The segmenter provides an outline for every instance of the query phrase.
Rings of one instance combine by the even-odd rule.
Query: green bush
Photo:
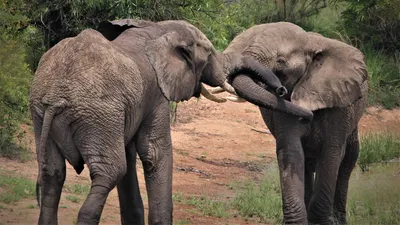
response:
[[[18,0],[12,2],[2,1],[0,5],[0,65],[0,156],[15,158],[23,160],[27,158],[27,150],[15,144],[17,140],[23,138],[23,133],[19,130],[20,121],[27,118],[28,106],[28,98],[29,82],[32,76],[28,65],[25,61],[26,54],[25,49],[24,38],[27,37],[24,32],[19,30],[29,21],[23,14],[22,16],[20,7],[23,7],[22,1]]]
[[[389,109],[400,106],[400,54],[395,57],[390,57],[386,55],[381,51],[376,51],[369,47],[362,48],[363,54],[364,52],[369,78],[369,85],[368,100],[370,105],[375,105],[379,104]]]
[[[366,44],[370,44],[376,51],[384,50],[389,53],[393,53],[400,50],[400,36],[398,35],[400,32],[400,0],[383,0],[379,1],[375,0],[366,0],[362,1],[358,0],[345,0],[349,5],[342,15],[342,24],[341,26],[344,30],[352,39],[356,39],[357,41]]]
[[[0,156],[25,160],[27,156],[27,150],[15,144],[16,139],[21,139],[23,135],[19,128],[20,121],[27,117],[28,107],[28,98],[29,82],[32,76],[27,64],[25,62],[23,45],[17,41],[6,39],[3,34],[0,45],[3,45],[0,49],[0,130]]]

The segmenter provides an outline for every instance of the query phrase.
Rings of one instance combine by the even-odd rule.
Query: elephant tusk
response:
[[[226,81],[219,87],[211,88],[207,90],[208,92],[212,94],[216,94],[221,93],[227,91],[227,92],[232,94],[237,95],[235,89]]]
[[[205,98],[215,102],[222,103],[227,101],[227,99],[221,98],[218,97],[209,92],[204,86],[205,85],[201,84],[201,96],[202,94]]]
[[[234,88],[226,81],[220,86],[223,90],[224,90],[228,92],[229,93],[234,94],[232,95],[237,95],[237,94]]]
[[[229,100],[230,100],[230,101],[239,103],[246,102],[246,100],[237,96],[229,96],[225,98]]]
[[[208,91],[212,94],[216,94],[221,93],[226,91],[221,87],[216,87],[214,88],[208,89]]]

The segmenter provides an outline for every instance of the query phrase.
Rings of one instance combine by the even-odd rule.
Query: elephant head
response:
[[[240,74],[255,78],[268,86],[271,92],[276,93],[281,97],[287,94],[287,90],[281,83],[274,73],[252,58],[244,56],[231,57],[228,62],[225,54],[217,52],[211,43],[201,31],[192,25],[185,21],[166,21],[156,22],[128,19],[114,21],[101,23],[98,29],[104,36],[110,40],[130,42],[128,41],[133,39],[129,36],[134,32],[142,39],[146,40],[147,55],[157,75],[158,84],[166,98],[171,101],[179,101],[186,100],[193,96],[199,96],[200,93],[208,99],[219,102],[223,102],[227,99],[217,97],[208,92],[201,83],[214,87],[220,87],[220,89],[236,95],[235,89],[227,82],[227,78]],[[272,105],[295,115],[310,119],[312,118],[312,113],[297,106],[289,107],[281,100]],[[249,88],[245,85],[238,85],[239,90]],[[261,98],[256,101],[262,103],[265,99]],[[135,42],[138,39],[136,35]]]
[[[247,30],[236,37],[227,48],[224,52],[225,55],[244,55],[255,58],[259,62],[273,71],[282,83],[288,90],[287,100],[303,108],[313,111],[325,108],[348,106],[361,97],[366,90],[367,73],[362,53],[357,49],[342,42],[324,37],[319,34],[311,32],[307,32],[298,26],[287,22],[280,22],[276,23],[257,25]],[[242,94],[247,100],[251,101],[255,98],[254,93],[258,92],[262,93],[259,86],[252,85],[252,88],[247,88],[242,90]],[[238,80],[232,79],[233,83],[233,87],[243,86],[242,82],[250,82],[241,78]],[[271,95],[269,101],[276,102],[275,96]]]

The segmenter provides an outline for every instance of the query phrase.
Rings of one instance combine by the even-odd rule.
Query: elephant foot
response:
[[[333,224],[338,225],[347,225],[346,217],[346,213],[344,212],[334,212],[333,220]]]

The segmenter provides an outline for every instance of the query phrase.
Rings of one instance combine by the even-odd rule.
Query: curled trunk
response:
[[[300,117],[307,121],[311,121],[313,117],[313,113],[306,109],[300,107],[290,102],[280,98],[269,92],[260,86],[251,78],[247,75],[239,74],[232,78],[231,83],[235,89],[239,97],[241,97],[254,104],[261,107],[271,108],[275,110],[283,112],[296,116]]]
[[[236,56],[234,60],[232,60],[233,63],[231,64],[232,68],[229,72],[228,78],[228,82],[232,83],[232,81],[237,75],[244,74],[248,74],[248,76],[265,84],[281,97],[285,96],[288,93],[286,88],[282,84],[276,75],[269,69],[254,59],[240,55]]]

